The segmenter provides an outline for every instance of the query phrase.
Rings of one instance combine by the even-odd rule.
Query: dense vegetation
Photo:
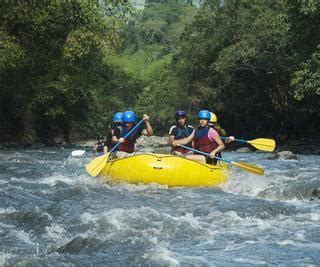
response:
[[[113,112],[132,108],[139,114],[148,113],[158,131],[166,131],[173,119],[173,112],[178,109],[185,109],[193,119],[199,109],[205,108],[215,112],[229,132],[241,136],[275,136],[283,138],[311,137],[319,132],[320,88],[320,2],[315,0],[304,1],[240,0],[208,0],[198,8],[182,1],[149,1],[144,11],[136,10],[124,1],[73,1],[0,1],[0,8],[0,105],[1,140],[14,140],[30,143],[38,141],[52,143],[59,138],[68,141],[70,135],[92,136],[105,131]]]

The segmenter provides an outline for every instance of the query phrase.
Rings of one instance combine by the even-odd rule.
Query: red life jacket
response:
[[[216,142],[209,139],[208,134],[210,128],[208,125],[204,127],[200,127],[200,126],[196,128],[194,136],[194,148],[201,151],[206,153],[210,153],[218,146]]]
[[[125,142],[121,143],[117,149],[117,151],[121,151],[129,153],[133,153],[134,151],[135,146],[134,145],[136,141],[137,138],[141,136],[141,132],[139,132],[139,128],[138,128],[130,134],[130,136],[125,139]],[[124,125],[121,128],[121,136],[119,137],[124,137],[131,129],[128,130]]]

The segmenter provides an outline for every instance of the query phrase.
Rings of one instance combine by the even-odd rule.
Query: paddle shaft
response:
[[[243,143],[247,143],[249,141],[240,139],[235,139],[233,140],[239,142]],[[229,140],[229,137],[221,137],[222,140]]]
[[[129,136],[130,136],[131,133],[137,129],[144,120],[145,119],[142,119],[123,137],[125,139]],[[121,143],[119,140],[116,145],[112,147],[110,151],[108,152],[111,153],[117,149],[117,148]]]
[[[210,158],[210,154],[206,153],[196,149],[194,149],[190,147],[178,144],[177,145],[181,147],[195,152],[201,154],[205,156],[209,156]],[[229,163],[232,163],[231,160],[224,159],[220,157],[215,156],[216,159]]]
[[[215,156],[216,159],[229,163],[242,169],[246,171],[260,175],[263,175],[264,173],[264,172],[263,168],[258,167],[247,163],[240,162],[236,162],[226,159],[225,159]],[[178,146],[180,146],[186,149],[196,152],[205,156],[210,156],[210,154],[194,149],[183,145],[178,144]]]

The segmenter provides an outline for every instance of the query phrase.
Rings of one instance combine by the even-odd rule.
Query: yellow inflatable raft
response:
[[[185,186],[189,187],[202,186],[217,186],[227,181],[228,173],[226,165],[220,163],[216,166],[208,164],[205,164],[172,155],[154,154],[139,154],[121,159],[117,159],[107,162],[100,174],[107,177],[107,181],[116,182],[126,182],[136,184],[142,183],[146,184],[155,183],[170,186],[168,187]]]

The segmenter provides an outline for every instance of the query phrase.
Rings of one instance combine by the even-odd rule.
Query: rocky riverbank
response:
[[[280,152],[287,151],[291,152],[295,154],[311,154],[320,155],[320,139],[304,139],[290,140],[276,147],[274,154]],[[171,149],[168,144],[168,136],[155,136],[147,137],[143,136],[137,140],[137,144],[136,145],[138,150],[148,152],[157,152],[166,153],[170,153]],[[44,143],[26,144],[12,141],[0,142],[0,148],[33,148],[37,149],[39,148],[48,147]],[[72,140],[71,143],[64,143],[62,142],[55,145],[61,147],[79,146],[89,148],[93,147],[96,140],[92,139],[85,140]],[[241,152],[251,152],[256,150],[250,145],[241,144],[234,142],[225,146],[227,150]]]

